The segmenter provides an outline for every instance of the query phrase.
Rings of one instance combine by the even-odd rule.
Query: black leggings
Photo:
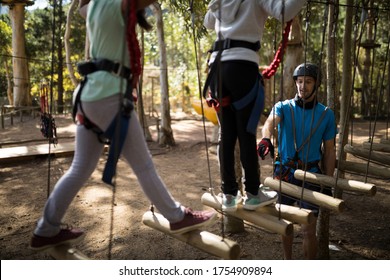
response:
[[[222,180],[222,191],[226,194],[236,195],[238,190],[238,184],[235,172],[235,146],[238,139],[240,151],[240,159],[243,169],[244,174],[242,179],[245,186],[245,190],[253,195],[257,195],[260,182],[260,175],[259,162],[256,149],[257,147],[256,136],[246,130],[249,119],[254,103],[254,101],[241,110],[235,110],[231,104],[222,108],[218,114],[220,124],[220,128],[218,152],[220,164],[220,169]],[[232,102],[238,101],[251,91],[258,77],[258,64],[246,61],[229,61],[221,63],[221,74],[222,78],[220,82],[222,89],[222,97],[230,96]],[[219,84],[218,80],[214,77],[211,83],[211,89],[217,97],[219,92]]]

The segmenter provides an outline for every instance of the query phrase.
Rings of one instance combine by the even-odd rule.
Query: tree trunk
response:
[[[58,94],[57,99],[57,112],[59,113],[63,113],[64,100],[63,99],[64,90],[63,81],[63,43],[62,36],[59,34],[62,34],[63,15],[63,1],[61,0],[59,1],[58,10],[58,25],[54,28],[57,28],[58,32],[56,32],[57,36],[56,43],[58,60],[57,69],[58,80],[57,89]]]
[[[7,86],[7,96],[9,105],[13,105],[13,101],[12,86],[12,82],[9,73],[9,71],[8,62],[6,58],[4,61],[5,70],[6,74]]]
[[[9,12],[12,25],[12,30],[13,34],[12,38],[13,62],[13,79],[14,83],[13,88],[13,106],[20,106],[27,105],[26,103],[28,92],[29,85],[29,80],[27,68],[27,61],[25,47],[25,41],[24,18],[24,8],[27,3],[19,3],[15,2],[10,8]]]
[[[71,48],[70,44],[71,30],[71,25],[74,13],[78,6],[78,0],[73,0],[70,5],[69,10],[67,15],[67,19],[65,29],[64,41],[66,56],[66,63],[69,74],[69,76],[72,82],[74,87],[78,87],[79,82],[76,77],[75,74],[71,61]]]
[[[151,141],[152,139],[147,120],[145,116],[143,100],[143,83],[144,73],[143,68],[142,66],[142,71],[139,80],[138,96],[137,103],[137,111],[140,122],[143,129],[144,135],[146,141]],[[142,65],[144,65],[144,33],[142,29],[141,34],[141,39]]]
[[[326,74],[327,80],[327,100],[326,105],[334,111],[335,111],[335,98],[337,90],[336,85],[337,63],[336,43],[337,21],[338,20],[335,16],[335,5],[339,1],[331,1],[329,8],[328,30],[327,37],[328,35],[327,54],[327,61],[326,68],[327,76]]]
[[[286,49],[283,70],[284,71],[283,92],[281,92],[279,97],[277,101],[282,100],[289,99],[294,97],[296,93],[295,87],[295,83],[292,77],[295,67],[304,62],[302,60],[303,48],[302,41],[303,37],[302,32],[301,19],[299,15],[293,19],[293,23],[292,23],[289,41]]]
[[[340,128],[338,149],[338,153],[337,157],[339,161],[346,161],[346,153],[343,153],[343,148],[347,143],[348,139],[349,125],[350,114],[351,98],[353,90],[352,68],[351,65],[353,65],[352,59],[354,51],[354,44],[352,44],[353,14],[353,10],[352,6],[354,2],[353,0],[348,0],[346,6],[345,29],[343,40],[343,51],[342,72],[341,89],[340,112],[340,120],[339,124]],[[335,190],[335,196],[338,198],[342,198],[342,190]]]
[[[157,2],[149,7],[151,7],[156,17],[157,27],[157,32],[160,55],[160,74],[161,96],[161,127],[158,139],[159,144],[163,146],[175,146],[175,141],[173,135],[173,131],[171,127],[170,106],[169,97],[168,74],[166,48],[164,34],[164,30],[162,14],[161,5]]]

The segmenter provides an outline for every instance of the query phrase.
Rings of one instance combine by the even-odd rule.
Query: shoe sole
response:
[[[272,199],[271,199],[257,205],[246,205],[244,202],[243,208],[246,210],[253,211],[257,209],[258,208],[260,208],[271,204],[277,201],[277,197],[276,197]]]
[[[77,238],[69,240],[64,241],[59,243],[48,245],[47,245],[40,247],[33,247],[29,246],[29,247],[31,250],[39,252],[40,251],[45,251],[51,248],[52,248],[63,245],[76,245],[82,241],[84,239],[85,235],[86,234],[83,234]]]
[[[203,227],[208,226],[212,224],[217,221],[218,217],[217,213],[215,212],[209,219],[201,223],[191,226],[183,228],[176,230],[171,230],[171,233],[174,234],[182,234],[199,229]]]

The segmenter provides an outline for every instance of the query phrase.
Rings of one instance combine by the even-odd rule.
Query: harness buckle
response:
[[[113,76],[121,77],[123,67],[121,63],[115,63],[115,67],[114,68],[111,72],[111,74],[115,75]]]
[[[111,70],[110,73],[117,77],[124,78],[128,80],[132,80],[132,73],[130,70],[127,76],[126,73],[126,68],[123,64],[119,62],[115,62],[114,67],[115,68]]]

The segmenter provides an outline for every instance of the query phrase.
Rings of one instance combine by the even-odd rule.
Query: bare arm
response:
[[[276,115],[271,113],[268,117],[263,126],[262,131],[262,137],[271,139],[271,137],[273,134],[274,128],[280,123],[281,119],[280,117]]]
[[[324,151],[322,165],[323,163],[323,170],[325,174],[329,176],[333,176],[334,174],[335,167],[336,163],[336,159],[335,144],[334,146],[335,140],[333,139],[325,141],[324,142]]]

